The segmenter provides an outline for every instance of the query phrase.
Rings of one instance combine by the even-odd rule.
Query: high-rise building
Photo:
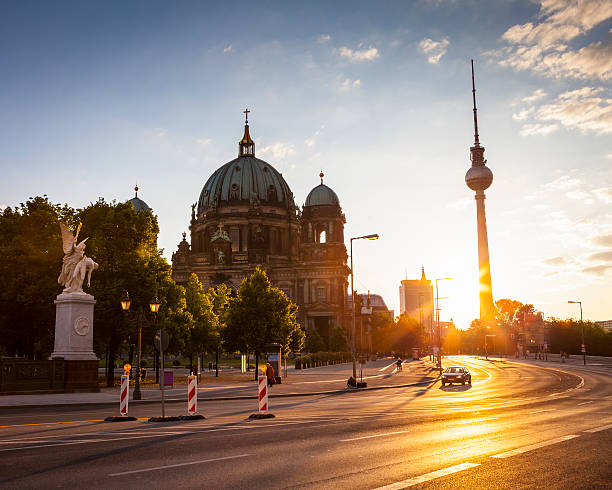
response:
[[[492,184],[493,178],[492,171],[486,166],[487,162],[484,157],[485,148],[480,145],[478,132],[474,77],[473,59],[472,61],[473,111],[475,134],[475,143],[470,149],[472,166],[466,173],[465,180],[468,187],[476,192],[475,196],[477,211],[477,226],[479,273],[480,319],[483,323],[488,323],[493,319],[494,313],[488,242],[485,208],[485,191]]]
[[[426,278],[423,266],[422,271],[421,279],[415,280],[402,280],[399,287],[400,299],[400,315],[407,314],[422,323],[425,333],[430,334],[433,327],[434,317],[434,312],[433,287],[431,281]]]

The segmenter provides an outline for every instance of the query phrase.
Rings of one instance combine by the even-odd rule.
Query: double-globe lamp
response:
[[[142,327],[142,320],[139,314],[138,321],[138,357],[136,370],[135,383],[133,395],[133,400],[141,400],[140,380],[141,366],[141,349]],[[128,312],[130,309],[131,303],[131,299],[127,290],[125,290],[120,302],[123,311]],[[150,311],[155,314],[159,311],[160,303],[156,295],[149,303]]]

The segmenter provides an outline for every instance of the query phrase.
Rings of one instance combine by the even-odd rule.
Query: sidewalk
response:
[[[270,388],[270,397],[310,396],[314,395],[346,392],[346,380],[352,375],[352,363],[343,364],[299,370],[289,367],[287,377],[282,379],[282,384]],[[363,368],[363,380],[369,384],[366,390],[390,388],[430,383],[436,379],[438,373],[422,360],[404,362],[402,372],[396,372],[395,362],[391,357],[367,363]],[[12,395],[0,396],[0,408],[27,408],[53,405],[54,406],[110,405],[119,403],[119,387],[102,389],[99,393],[77,393]],[[208,377],[205,383],[201,383],[198,388],[198,401],[208,401],[252,399],[257,398],[257,385],[254,379],[249,381],[227,383],[222,376],[213,380]],[[133,387],[130,388],[130,404],[158,403],[161,399],[161,392],[156,384],[141,386],[142,400],[138,401],[132,400]],[[184,385],[177,388],[165,389],[166,402],[185,402],[187,393]],[[360,381],[361,366],[357,364],[357,377]]]

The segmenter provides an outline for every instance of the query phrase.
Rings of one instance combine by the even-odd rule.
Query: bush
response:
[[[180,366],[180,362],[179,360],[175,360],[172,362],[173,366],[178,367]]]
[[[141,360],[140,364],[141,366],[141,368],[143,368],[147,367],[147,363],[146,360]]]

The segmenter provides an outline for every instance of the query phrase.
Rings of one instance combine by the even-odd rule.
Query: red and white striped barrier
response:
[[[267,376],[258,376],[259,394],[259,413],[264,413],[268,411],[268,404],[267,381]]]
[[[120,402],[120,414],[125,417],[128,413],[129,389],[129,375],[122,375],[121,378]]]
[[[197,412],[197,376],[191,374],[188,378],[188,415],[195,415]]]

